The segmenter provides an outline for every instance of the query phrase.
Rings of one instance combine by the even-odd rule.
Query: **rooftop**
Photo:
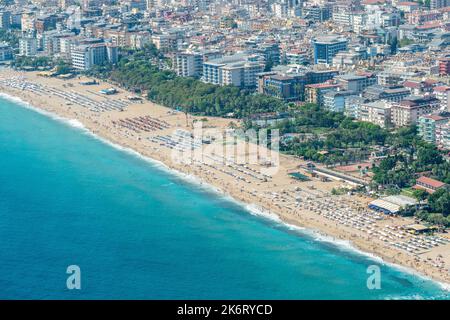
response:
[[[422,176],[416,180],[416,183],[420,183],[428,185],[434,188],[440,188],[446,185],[442,182],[425,176]]]

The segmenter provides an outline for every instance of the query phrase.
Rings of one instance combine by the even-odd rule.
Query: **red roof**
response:
[[[417,29],[422,29],[420,30],[429,29],[437,28],[442,26],[442,22],[440,21],[434,21],[425,24],[421,26],[417,26]]]
[[[418,3],[416,2],[401,2],[397,3],[397,6],[418,6]]]
[[[447,120],[445,119],[448,119],[439,115],[426,115],[422,117],[425,117],[423,118],[431,119],[435,121]]]
[[[417,183],[419,182],[423,184],[428,185],[434,188],[440,188],[446,185],[442,182],[425,176],[422,176],[416,180],[416,184]]]
[[[450,86],[447,86],[443,85],[445,86],[438,86],[434,88],[434,91],[442,92],[446,92],[446,91],[450,90]]]
[[[428,85],[431,85],[439,83],[439,81],[432,79],[427,79],[422,82]]]
[[[415,88],[419,88],[421,87],[421,83],[420,82],[410,81],[405,81],[403,84],[404,87]]]

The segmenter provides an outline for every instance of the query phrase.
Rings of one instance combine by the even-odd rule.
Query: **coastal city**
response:
[[[344,240],[356,248],[445,284],[450,284],[450,106],[450,0],[444,0],[137,0],[0,0],[0,88],[2,93],[18,98],[38,109],[79,123],[93,134],[196,179],[206,188],[223,193],[248,206],[260,216],[276,218],[290,225],[307,228],[336,240]],[[248,136],[248,132],[267,133],[269,144],[253,148],[259,141]]]

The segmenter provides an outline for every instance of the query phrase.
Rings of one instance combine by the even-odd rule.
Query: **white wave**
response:
[[[384,298],[386,300],[424,300],[428,299],[419,294],[412,294],[410,295],[389,295]]]
[[[140,159],[145,161],[154,167],[182,179],[198,188],[208,192],[213,192],[225,200],[235,203],[243,208],[252,215],[261,217],[276,223],[292,231],[297,231],[300,235],[312,237],[316,241],[325,242],[333,245],[337,248],[342,249],[348,252],[369,258],[375,262],[389,266],[403,272],[437,284],[444,290],[450,291],[450,284],[445,283],[435,280],[416,271],[411,268],[388,262],[376,255],[356,248],[350,241],[338,239],[315,230],[294,225],[283,221],[277,214],[262,208],[254,204],[247,204],[232,197],[221,189],[203,181],[199,177],[179,171],[170,167],[161,161],[151,158],[145,156],[131,148],[120,145],[98,135],[86,128],[83,123],[76,119],[68,119],[51,112],[36,107],[18,97],[13,96],[4,93],[0,93],[0,97],[16,103],[21,106],[47,116],[53,119],[80,130],[98,140],[120,151],[125,152]]]
[[[78,129],[82,129],[87,132],[88,131],[85,127],[79,120],[75,119],[70,119],[60,116],[56,114],[34,106],[26,101],[18,97],[14,96],[1,92],[0,93],[0,98],[13,102],[18,105],[24,108],[29,109],[33,111],[63,123],[70,126]]]

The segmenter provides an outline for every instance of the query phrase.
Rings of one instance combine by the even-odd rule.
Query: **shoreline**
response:
[[[375,261],[380,259],[381,263],[395,268],[403,272],[417,276],[425,280],[431,280],[437,283],[442,289],[450,291],[450,280],[435,273],[427,274],[427,266],[418,266],[407,264],[409,260],[400,255],[403,259],[398,259],[398,252],[387,251],[382,247],[371,244],[370,239],[365,240],[355,237],[346,230],[339,231],[337,225],[333,230],[332,222],[321,220],[316,220],[306,213],[300,217],[285,213],[282,209],[276,210],[268,209],[263,201],[259,203],[240,194],[239,190],[223,188],[223,186],[215,184],[204,176],[195,173],[196,169],[189,170],[180,165],[178,167],[170,163],[170,159],[158,152],[143,152],[137,147],[133,147],[132,141],[123,140],[106,130],[101,130],[101,125],[96,123],[76,110],[62,110],[55,106],[57,103],[46,105],[38,99],[34,100],[32,94],[6,88],[0,84],[4,92],[0,95],[17,103],[21,103],[25,107],[55,119],[62,121],[71,126],[84,131],[99,140],[119,150],[124,151],[156,166],[206,191],[214,193],[224,197],[242,207],[251,214],[281,224],[288,229],[311,237],[318,241],[324,241],[338,247],[369,258]]]

